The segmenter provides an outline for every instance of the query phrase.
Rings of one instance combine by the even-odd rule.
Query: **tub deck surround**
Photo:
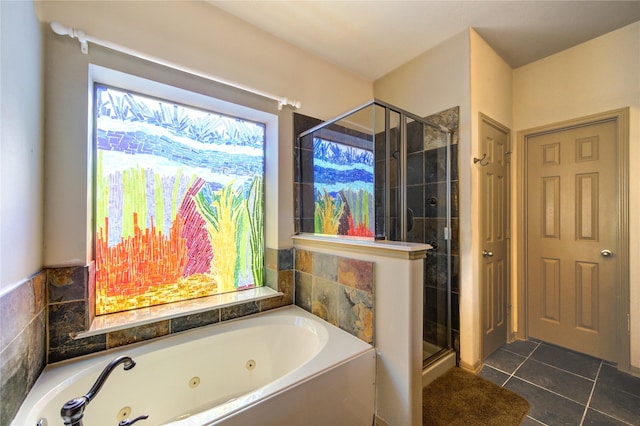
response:
[[[391,425],[421,425],[422,367],[422,319],[424,259],[431,246],[427,244],[404,243],[301,234],[293,237],[295,249],[296,293],[296,304],[322,317],[329,314],[340,303],[331,301],[331,289],[327,283],[332,283],[336,293],[343,289],[350,289],[349,284],[341,284],[337,274],[339,263],[359,262],[363,264],[371,264],[372,334],[378,356],[376,372],[376,417]],[[351,283],[366,282],[367,273],[358,274],[348,269],[341,271],[342,277],[349,277]],[[340,309],[336,309],[340,326]],[[319,304],[323,309],[313,309]]]
[[[113,348],[119,346],[166,335],[292,304],[293,300],[293,248],[279,249],[265,248],[265,286],[253,289],[135,310],[95,317],[95,295],[93,289],[94,265],[46,269],[48,299],[48,343],[47,362],[52,363]]]
[[[131,356],[137,365],[128,371],[118,368],[114,370],[100,391],[85,410],[85,424],[117,424],[119,410],[130,406],[129,418],[149,413],[148,425],[260,424],[265,425],[296,424],[315,425],[335,424],[372,425],[374,413],[375,352],[373,347],[293,305],[224,323],[207,326],[170,336],[79,358],[48,366],[38,380],[12,424],[18,426],[34,424],[44,417],[50,425],[60,423],[60,407],[68,400],[85,394],[105,366],[119,355]]]

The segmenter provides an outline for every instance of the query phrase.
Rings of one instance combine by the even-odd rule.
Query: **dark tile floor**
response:
[[[527,426],[542,425],[640,425],[640,379],[618,371],[611,363],[534,340],[512,342],[503,346],[485,360],[480,376],[517,393],[527,399],[531,407],[521,425]]]

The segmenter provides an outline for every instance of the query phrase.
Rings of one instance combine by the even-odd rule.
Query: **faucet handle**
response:
[[[60,413],[63,420],[64,425],[72,425],[79,424],[83,416],[88,401],[86,397],[78,397],[80,398],[75,398],[66,402],[61,409]]]
[[[129,426],[135,423],[140,420],[144,420],[148,418],[150,416],[147,414],[136,417],[137,418],[132,419],[124,419],[119,422],[118,426]]]

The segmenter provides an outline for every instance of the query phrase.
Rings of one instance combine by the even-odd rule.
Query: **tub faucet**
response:
[[[61,416],[65,426],[82,426],[83,424],[82,420],[86,406],[97,394],[110,374],[120,363],[124,364],[124,370],[131,370],[136,364],[129,356],[121,356],[111,361],[105,368],[87,394],[81,397],[75,398],[65,403],[61,409]]]
[[[143,420],[145,420],[150,416],[146,414],[137,417],[133,419],[125,419],[121,420],[118,424],[118,426],[129,426],[138,421]]]

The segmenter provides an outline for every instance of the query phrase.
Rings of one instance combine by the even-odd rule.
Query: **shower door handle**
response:
[[[493,257],[494,253],[491,251],[483,250],[482,252],[482,256],[485,257]]]
[[[412,210],[413,209],[407,208],[407,222],[406,229],[407,227],[407,232],[409,232],[412,230],[414,223],[414,214]]]

